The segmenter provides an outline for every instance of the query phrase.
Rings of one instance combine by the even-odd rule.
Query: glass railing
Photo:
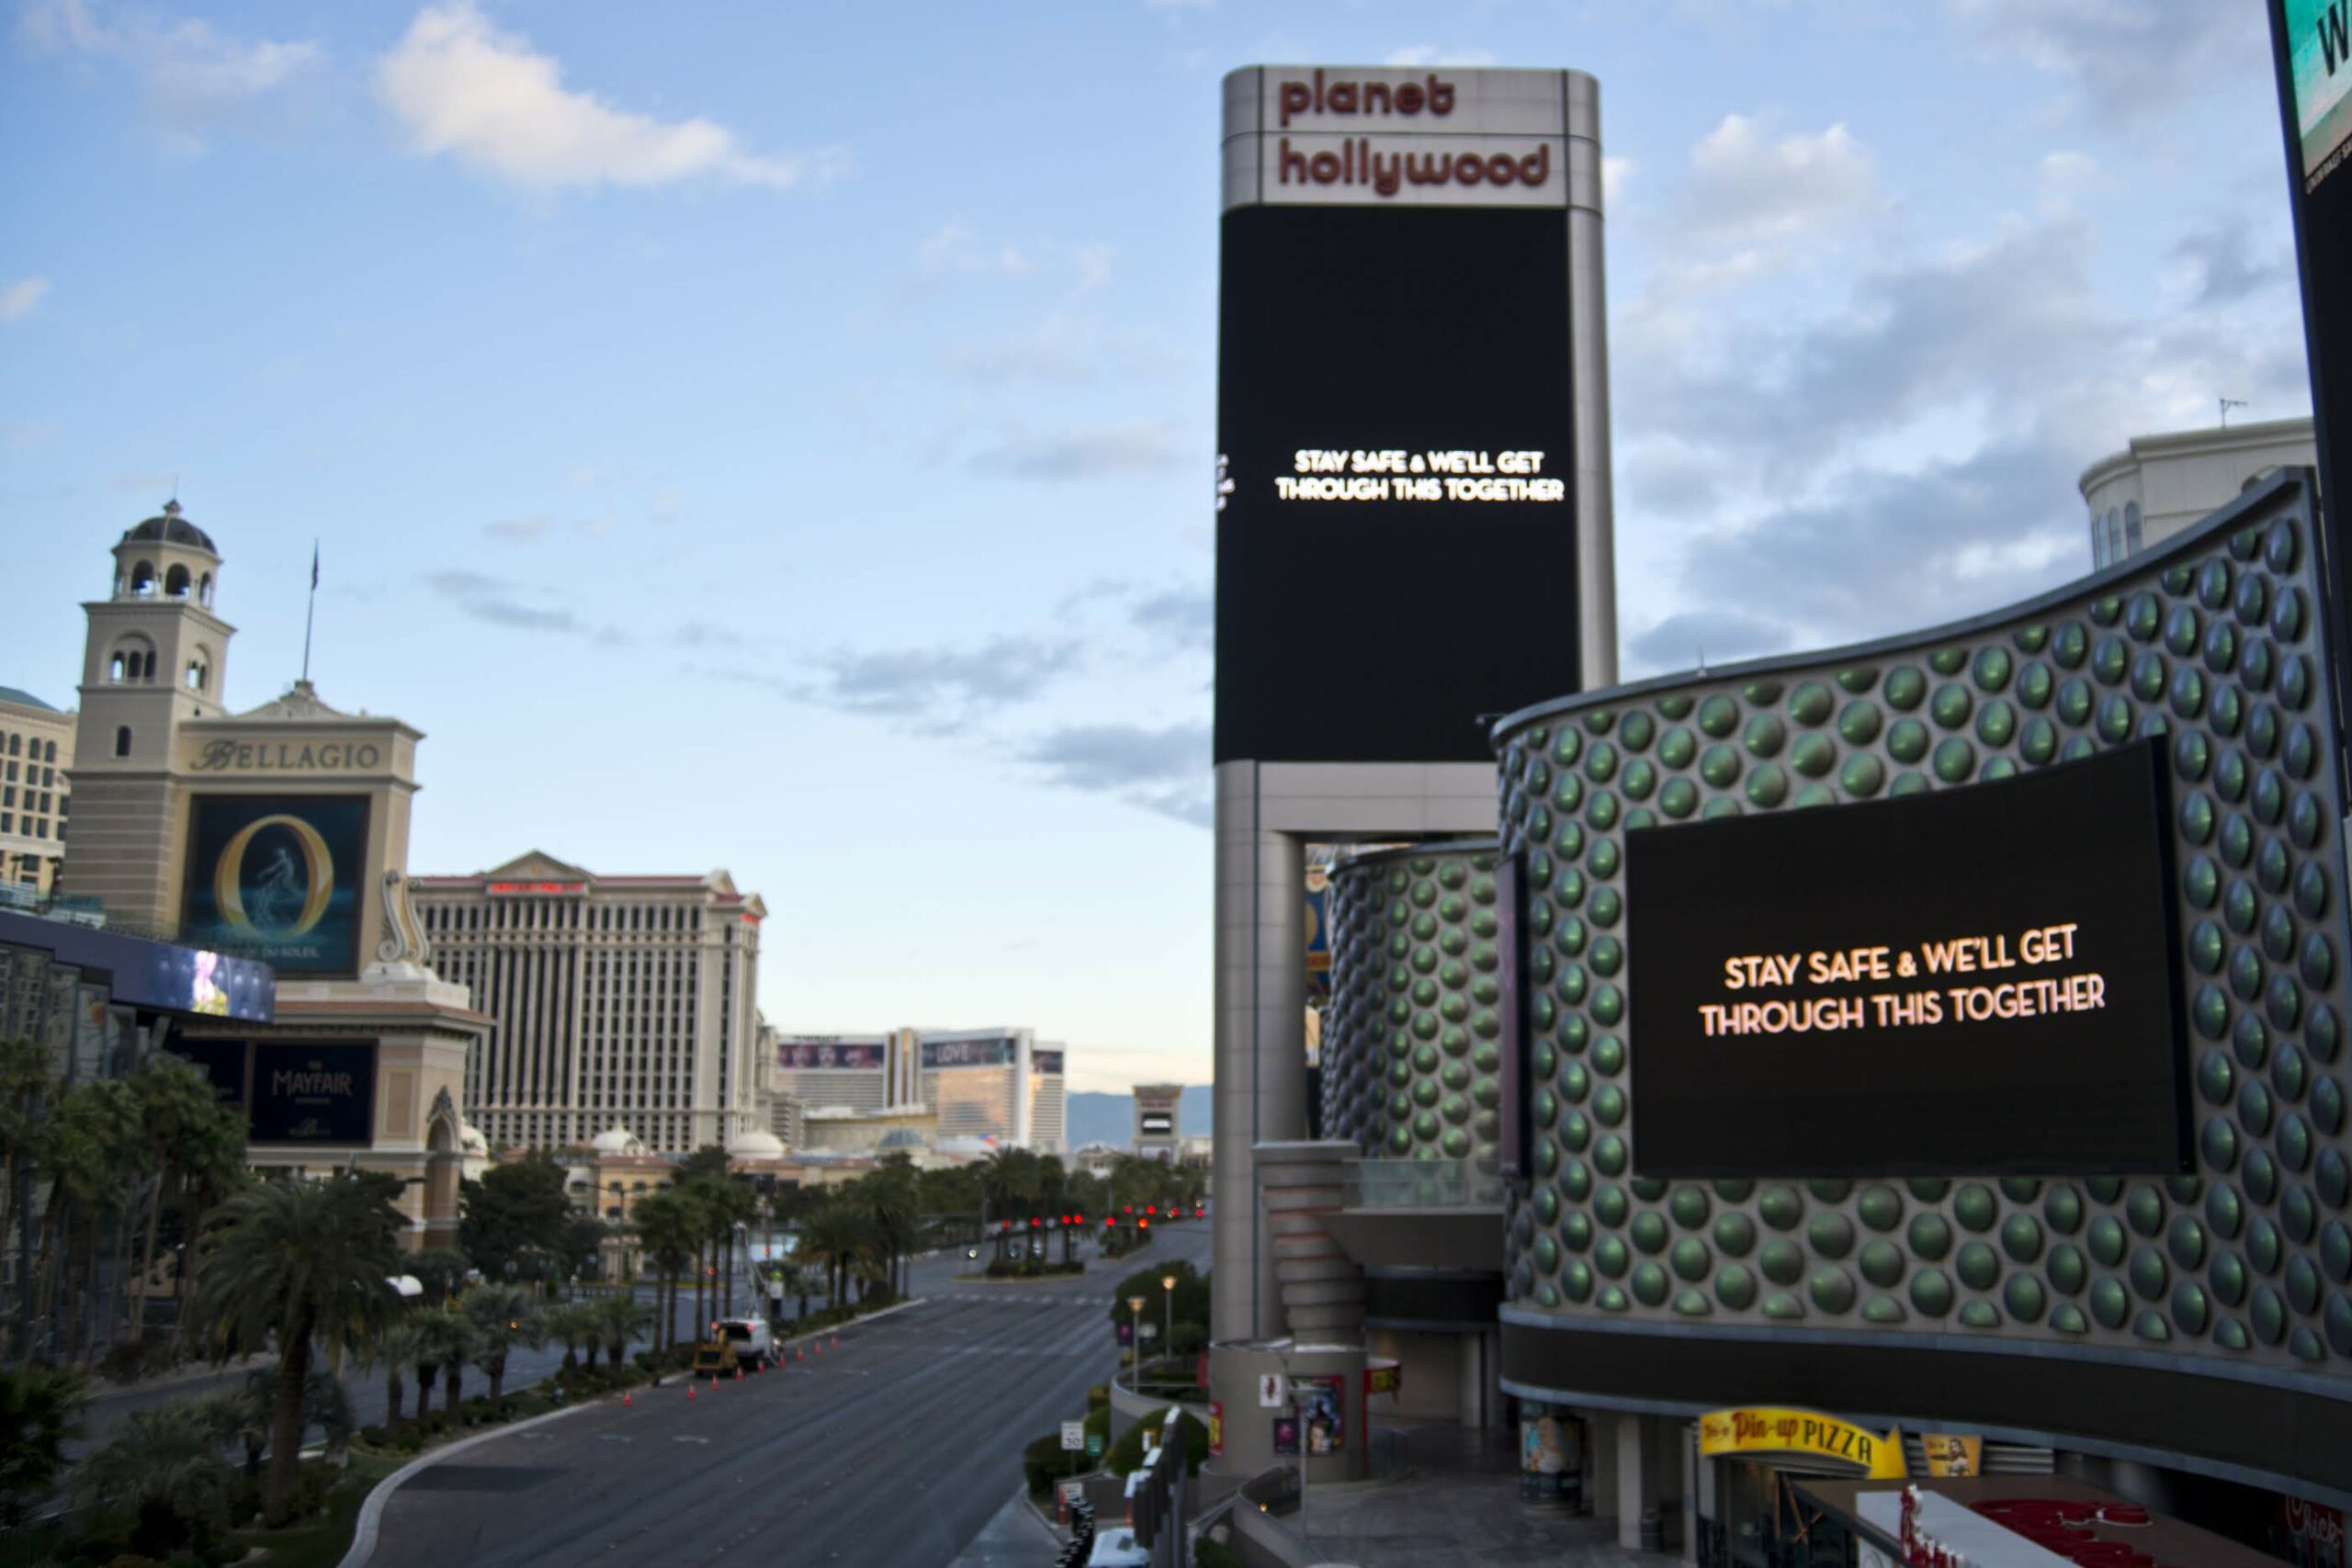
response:
[[[1383,1209],[1430,1207],[1500,1207],[1504,1187],[1499,1170],[1493,1162],[1476,1159],[1364,1159],[1354,1162],[1350,1181],[1350,1207]]]

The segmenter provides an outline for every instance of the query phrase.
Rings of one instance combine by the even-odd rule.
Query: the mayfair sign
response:
[[[384,760],[381,747],[372,742],[250,742],[215,739],[206,743],[188,763],[191,771],[213,773],[232,772],[322,772],[365,771],[379,767]]]

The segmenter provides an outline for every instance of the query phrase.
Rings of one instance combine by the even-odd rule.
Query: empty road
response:
[[[1086,1387],[1107,1379],[1116,1353],[1105,1311],[1117,1282],[1130,1272],[1181,1258],[1205,1266],[1209,1226],[1192,1222],[1163,1232],[1150,1249],[1116,1263],[1093,1262],[1083,1278],[991,1286],[945,1278],[972,1265],[956,1257],[918,1266],[922,1304],[840,1333],[839,1347],[780,1371],[687,1393],[684,1382],[637,1392],[631,1407],[614,1398],[527,1431],[503,1435],[420,1473],[388,1502],[371,1568],[542,1568],[591,1562],[934,1568],[952,1561],[1020,1483],[1020,1445],[1082,1414]]]

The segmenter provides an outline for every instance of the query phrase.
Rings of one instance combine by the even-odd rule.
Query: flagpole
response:
[[[319,553],[318,541],[314,539],[313,564],[306,617],[304,650],[301,679],[306,686],[309,682],[311,645],[311,635],[314,623],[316,591],[319,580]]]

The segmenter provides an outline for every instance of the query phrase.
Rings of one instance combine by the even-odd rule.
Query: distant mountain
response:
[[[1135,1111],[1132,1095],[1098,1092],[1070,1092],[1066,1098],[1066,1138],[1072,1151],[1089,1143],[1102,1143],[1123,1150],[1133,1141]],[[1213,1100],[1211,1085],[1194,1085],[1184,1089],[1180,1105],[1179,1132],[1183,1136],[1206,1135],[1212,1134]]]

